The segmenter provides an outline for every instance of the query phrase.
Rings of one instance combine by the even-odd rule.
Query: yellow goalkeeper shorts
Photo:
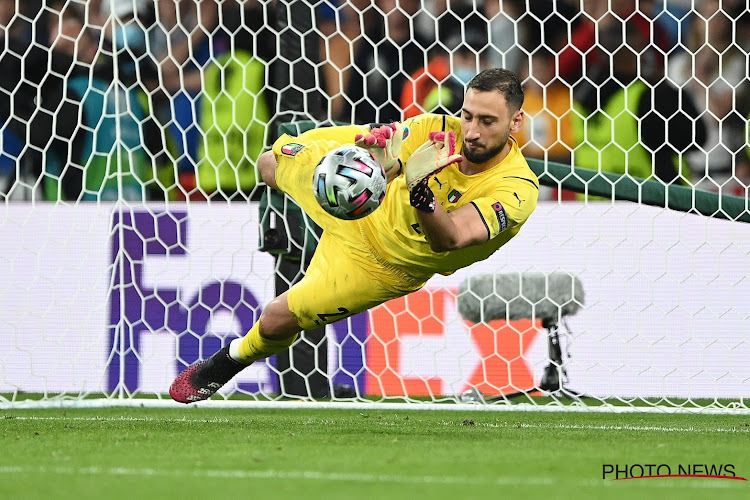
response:
[[[427,280],[427,276],[416,276],[383,261],[369,243],[358,222],[338,219],[324,211],[314,196],[312,179],[316,164],[307,165],[296,162],[285,162],[276,169],[276,181],[280,189],[292,197],[300,206],[324,231],[304,278],[290,289],[288,295],[289,308],[301,329],[308,330],[337,321],[366,310],[389,300],[403,296],[421,288]]]
[[[410,275],[378,260],[372,250],[364,245],[361,251],[354,248],[351,241],[345,244],[335,236],[325,231],[303,279],[290,289],[288,295],[288,305],[299,326],[305,330],[311,329],[340,320],[357,313],[365,311],[386,301],[406,295],[421,288],[426,281]],[[365,245],[365,239],[358,240]]]

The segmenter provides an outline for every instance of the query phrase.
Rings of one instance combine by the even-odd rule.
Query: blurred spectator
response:
[[[200,127],[202,139],[199,146],[198,180],[197,184],[201,191],[212,198],[246,200],[256,185],[256,162],[266,143],[266,131],[270,116],[268,97],[264,91],[267,61],[273,57],[272,51],[276,44],[268,43],[256,43],[256,39],[271,42],[273,34],[261,23],[270,16],[264,16],[262,4],[251,2],[244,5],[228,2],[222,12],[223,22],[220,29],[226,30],[232,41],[232,51],[219,56],[206,65],[204,73],[204,85],[200,100]],[[180,184],[187,187],[188,183],[183,179]],[[259,53],[254,53],[257,46]]]
[[[488,68],[491,50],[488,44],[489,34],[489,27],[486,14],[482,8],[471,3],[457,1],[450,4],[448,12],[439,18],[438,25],[439,38],[442,43],[429,52],[427,67],[421,67],[408,78],[401,93],[399,101],[406,119],[425,112],[431,112],[455,115],[462,107],[465,86],[479,71]]]
[[[14,17],[16,13],[15,4],[15,0],[0,0],[0,36],[5,36],[8,27]]]
[[[347,98],[337,119],[344,122],[357,123],[389,122],[402,120],[402,113],[397,101],[408,79],[417,69],[425,66],[427,57],[426,50],[431,44],[416,28],[413,22],[413,16],[420,10],[421,0],[375,0],[381,16],[380,22],[369,25],[364,39],[357,46],[352,68],[345,72]]]
[[[623,0],[611,3],[611,11],[609,0],[584,0],[582,11],[576,19],[577,24],[571,35],[568,45],[559,54],[559,76],[570,85],[576,85],[584,76],[595,85],[602,83],[608,76],[607,55],[597,43],[597,33],[603,33],[614,27],[621,26],[623,22],[631,30],[637,31],[640,36],[659,49],[649,51],[649,55],[652,59],[648,65],[644,65],[641,76],[653,81],[659,80],[663,65],[660,55],[667,50],[666,37],[660,25],[654,25],[641,9],[649,3],[642,0]],[[647,75],[645,71],[651,71],[653,75]]]
[[[2,130],[0,137],[2,141],[0,159],[0,200],[24,200],[42,196],[38,183],[42,170],[42,157],[40,151],[31,149],[26,146],[26,132],[35,109],[37,96],[32,78],[38,83],[45,74],[39,66],[24,76],[23,69],[24,57],[41,62],[47,62],[47,53],[43,48],[32,44],[32,25],[24,17],[24,5],[18,5],[18,12],[15,0],[0,0],[0,40],[2,47],[0,54],[0,126]]]
[[[695,102],[700,112],[701,120],[706,125],[707,139],[703,147],[689,154],[688,158],[699,188],[716,191],[723,187],[729,191],[736,188],[737,174],[747,170],[747,156],[744,151],[746,142],[745,132],[748,109],[747,51],[746,38],[750,29],[750,13],[744,12],[744,4],[734,7],[728,2],[721,3],[715,0],[707,0],[698,6],[691,33],[686,42],[687,50],[673,55],[668,62],[668,77],[677,85],[683,87]]]
[[[11,196],[13,187],[16,180],[16,169],[23,151],[24,145],[20,138],[4,124],[0,123],[1,130],[0,133],[0,201],[15,197]]]
[[[171,0],[160,2],[154,2],[156,6],[154,25],[148,30],[152,55],[160,62],[162,83],[170,93],[185,91],[193,96],[202,89],[201,70],[212,58],[230,49],[226,40],[216,45],[212,44],[212,37],[218,22],[219,11],[216,1]],[[133,2],[146,3],[146,0],[115,0],[127,3]],[[221,4],[230,7],[236,1],[230,0]],[[224,18],[224,22],[240,20]]]
[[[159,95],[156,112],[162,122],[168,123],[169,136],[174,140],[180,186],[178,198],[183,199],[187,196],[200,199],[203,195],[195,189],[195,179],[199,153],[198,149],[202,139],[199,127],[200,119],[200,94],[202,90],[203,74],[206,65],[231,48],[228,33],[216,29],[219,15],[218,2],[205,0],[200,2],[192,0],[168,0],[154,3],[156,8],[153,12],[154,21],[148,32],[149,51],[157,62],[159,69],[159,80],[163,94]],[[238,0],[227,0],[220,5],[228,7],[238,4]],[[230,21],[239,23],[240,19],[223,17],[225,22]]]
[[[352,62],[351,55],[358,52],[360,44],[367,43],[361,36],[363,30],[362,25],[366,17],[371,18],[375,13],[373,9],[366,10],[370,4],[370,0],[356,0],[345,2],[341,0],[325,0],[319,3],[316,13],[318,30],[322,33],[321,42],[321,57],[323,61],[322,75],[326,93],[330,98],[327,116],[336,117],[341,115],[345,102],[343,92],[348,86],[344,76],[350,76],[352,72],[345,72]]]
[[[449,39],[447,45],[453,49],[446,54],[440,54],[432,56],[427,66],[416,71],[405,84],[400,99],[401,107],[404,111],[404,119],[426,112],[454,115],[460,112],[463,102],[463,96],[466,84],[480,71],[489,67],[487,45],[487,36],[478,31],[467,29],[462,40],[460,32]]]
[[[7,123],[10,119],[11,108],[9,96],[5,93],[12,90],[8,88],[9,80],[3,79],[0,95],[0,201],[7,198],[16,178],[16,168],[23,149],[23,143],[16,133],[11,130]],[[8,28],[16,13],[14,0],[0,0],[0,41],[4,52],[8,47]],[[2,66],[6,72],[9,68]],[[7,58],[2,57],[1,62]]]
[[[679,45],[681,36],[692,31],[693,16],[690,15],[692,8],[693,0],[665,0],[662,2],[653,2],[649,13],[666,37],[666,46],[670,48],[675,47],[679,50],[684,50],[685,47]]]
[[[50,46],[46,47],[37,42],[33,44],[21,34],[23,30],[10,30],[0,61],[0,89],[0,115],[6,126],[5,130],[24,142],[22,150],[16,158],[17,164],[12,181],[14,192],[10,196],[17,199],[31,199],[44,196],[42,186],[47,190],[46,198],[53,200],[80,192],[82,175],[80,169],[65,169],[65,161],[74,145],[71,141],[76,131],[81,102],[68,93],[67,81],[80,76],[87,80],[96,51],[96,31],[83,31],[84,5],[79,2],[51,2],[49,15],[35,17],[38,21],[36,32],[45,34]],[[63,192],[57,192],[59,183]]]
[[[524,51],[519,73],[524,83],[525,100],[523,106],[525,117],[522,129],[514,136],[526,157],[570,164],[572,150],[575,146],[573,135],[572,116],[572,93],[570,87],[558,77],[557,55],[567,38],[569,27],[575,26],[574,20],[578,14],[578,2],[559,1],[529,3],[528,10],[516,21],[523,26],[524,39],[519,41]],[[576,199],[575,193],[540,187],[540,199]]]
[[[486,9],[491,12],[490,5],[501,5],[501,16],[505,15],[506,23],[508,12],[512,13],[513,30],[508,26],[503,26],[501,36],[505,38],[505,44],[514,47],[511,51],[512,59],[506,58],[506,64],[512,64],[512,70],[520,74],[528,68],[530,55],[540,46],[559,53],[563,39],[567,38],[569,31],[577,26],[576,19],[580,11],[579,0],[566,0],[525,2],[517,0],[496,0],[486,3]],[[498,34],[497,23],[492,23],[492,35],[494,40]]]
[[[144,82],[156,83],[155,67],[145,54],[144,23],[133,16],[133,7],[144,2],[123,2],[68,0],[48,0],[44,9],[24,3],[22,8],[31,9],[18,19],[28,22],[31,29],[23,30],[16,24],[2,54],[0,78],[0,115],[6,123],[5,131],[23,139],[22,152],[16,156],[18,179],[14,179],[14,196],[25,190],[24,198],[43,196],[50,200],[97,200],[163,198],[165,193],[153,176],[163,160],[160,131],[149,118],[148,98],[141,88]],[[117,176],[123,173],[123,191],[119,193]],[[116,61],[119,86],[112,84]],[[115,15],[109,16],[110,5],[115,7]],[[106,10],[106,15],[98,15],[100,7]],[[28,34],[34,34],[33,44]]]
[[[531,54],[531,64],[525,75],[524,86],[525,96],[523,108],[525,115],[524,125],[520,133],[515,136],[525,156],[569,164],[572,150],[575,146],[571,119],[572,115],[572,95],[569,87],[556,78],[556,64],[554,52],[544,47],[540,47]]]
[[[81,175],[78,194],[71,190],[63,199],[104,200],[124,199],[131,201],[165,198],[174,177],[169,159],[165,154],[164,134],[153,117],[151,94],[158,86],[158,76],[155,62],[148,52],[147,30],[152,21],[146,0],[104,0],[89,3],[79,19],[81,32],[79,36],[88,42],[94,41],[88,75],[66,78],[66,91],[80,108],[78,116],[64,121],[76,129],[68,153],[62,157],[64,176],[75,174]],[[75,54],[80,55],[78,46]]]
[[[42,98],[42,112],[32,122],[30,128],[33,134],[53,129],[51,122],[54,120],[54,136],[48,148],[44,143],[48,140],[43,135],[31,140],[32,144],[39,146],[45,153],[45,170],[48,176],[45,180],[47,200],[77,200],[82,192],[85,166],[90,154],[79,135],[79,125],[90,125],[103,113],[102,109],[94,111],[84,108],[82,101],[92,79],[92,65],[97,56],[99,32],[93,29],[85,29],[85,12],[81,6],[73,4],[66,6],[62,1],[55,5],[59,10],[59,14],[50,14],[47,21],[52,66],[58,68],[45,78],[40,87]],[[65,97],[59,110],[46,106],[44,102]],[[26,60],[27,69],[33,62]]]
[[[118,78],[128,86],[137,85],[144,90],[153,90],[159,85],[159,79],[156,60],[149,52],[149,45],[148,35],[149,27],[153,22],[153,13],[149,8],[149,0],[101,0],[98,22],[102,22],[103,45],[107,55],[112,54],[113,60],[117,60],[118,72]]]
[[[555,49],[561,43],[550,38],[547,43],[532,50],[529,59],[521,73],[525,96],[523,107],[525,117],[521,131],[514,135],[522,151],[527,158],[534,158],[566,164],[570,164],[572,151],[576,145],[574,138],[573,125],[572,90],[558,78]],[[540,186],[540,199],[563,200],[576,200],[575,193]]]
[[[46,48],[36,44],[28,51],[9,51],[4,54],[4,68],[23,67],[23,79],[20,86],[17,79],[11,83],[17,87],[13,95],[14,106],[10,126],[19,130],[20,136],[28,139],[23,161],[31,160],[37,172],[34,185],[43,186],[48,200],[138,200],[147,198],[150,190],[156,187],[153,179],[155,159],[148,152],[148,148],[160,135],[151,131],[137,86],[113,85],[113,57],[101,57],[99,51],[101,27],[87,22],[84,2],[59,1],[48,4],[49,9],[45,16],[40,16],[50,47]],[[22,58],[12,59],[13,54],[23,54]],[[8,77],[9,72],[3,71],[0,78]]]
[[[525,21],[526,3],[522,0],[490,0],[485,3],[486,15],[490,22],[490,43],[489,65],[493,67],[501,67],[519,74],[526,55],[521,47],[527,47],[526,42],[529,36],[529,27]]]
[[[577,166],[643,178],[655,177],[666,183],[686,183],[689,179],[690,173],[684,162],[684,153],[705,141],[705,127],[701,122],[695,123],[698,113],[689,97],[664,79],[652,88],[639,74],[639,70],[654,49],[635,24],[622,25],[617,22],[599,35],[604,54],[611,54],[611,61],[607,66],[613,68],[613,75],[604,81],[596,93],[574,94],[576,112],[572,114],[574,141],[578,145],[573,156],[573,161]]]

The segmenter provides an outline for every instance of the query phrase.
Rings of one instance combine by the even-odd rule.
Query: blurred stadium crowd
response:
[[[321,95],[321,110],[308,110],[307,119],[352,123],[391,122],[427,111],[458,113],[465,84],[481,69],[500,65],[518,72],[525,83],[527,121],[518,139],[526,156],[745,196],[750,182],[750,160],[748,153],[750,14],[744,0],[624,0],[610,3],[606,0],[351,0],[311,0],[313,36],[319,49],[312,76]],[[280,41],[295,26],[284,25],[278,14],[291,3],[278,0],[89,0],[0,0],[0,122],[2,126],[0,165],[0,200],[103,200],[248,199],[256,184],[254,162],[271,140],[270,127],[279,103],[279,81]],[[543,195],[554,200],[573,198],[571,194],[548,191]]]

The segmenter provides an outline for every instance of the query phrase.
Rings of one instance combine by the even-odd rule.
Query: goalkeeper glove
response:
[[[464,158],[460,155],[455,154],[456,146],[456,138],[454,132],[450,131],[448,132],[431,132],[429,135],[429,140],[419,147],[414,152],[407,161],[404,168],[405,172],[407,186],[410,192],[422,181],[428,179],[431,175],[439,172],[448,166],[459,162]]]
[[[419,210],[427,213],[431,213],[435,211],[436,201],[434,194],[428,185],[428,178],[424,178],[415,185],[410,191],[410,205]]]
[[[403,126],[393,122],[391,125],[378,127],[365,134],[357,134],[355,137],[355,144],[371,152],[384,168],[386,172],[390,171],[397,163],[401,168],[401,162],[398,157],[399,157],[403,140]]]

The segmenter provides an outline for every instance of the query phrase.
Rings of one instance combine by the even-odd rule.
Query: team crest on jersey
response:
[[[507,229],[508,225],[508,218],[506,212],[504,208],[500,202],[497,202],[492,205],[492,207],[495,212],[499,225],[499,232],[502,232]]]
[[[450,203],[454,203],[458,201],[461,197],[462,195],[458,190],[454,189],[448,194],[447,199]]]
[[[281,152],[286,155],[290,156],[294,156],[306,146],[298,143],[288,143],[281,147]]]

